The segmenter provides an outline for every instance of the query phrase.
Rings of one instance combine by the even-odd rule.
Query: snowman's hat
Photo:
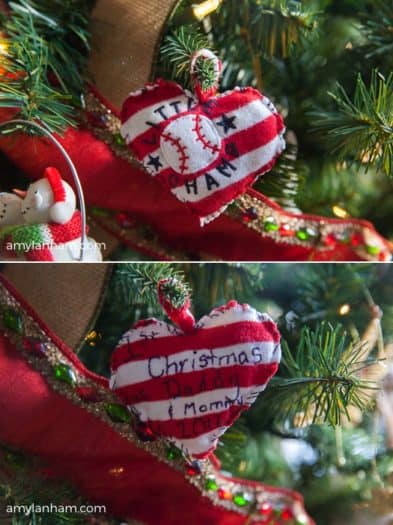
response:
[[[54,203],[50,209],[50,216],[52,221],[59,224],[64,224],[70,220],[74,211],[74,204],[67,199],[67,193],[65,184],[59,171],[53,167],[49,167],[45,169],[44,176],[49,183],[53,193]]]

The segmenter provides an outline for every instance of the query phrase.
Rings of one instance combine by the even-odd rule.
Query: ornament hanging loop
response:
[[[185,300],[181,306],[176,306],[167,291],[167,285],[174,286],[180,283],[176,279],[172,278],[173,279],[163,279],[159,281],[157,286],[158,298],[160,303],[169,319],[181,329],[185,333],[193,331],[195,327],[195,319],[190,310],[191,304],[190,296],[186,296]]]
[[[0,124],[0,131],[5,130],[11,125],[29,127],[38,130],[54,144],[60,152],[65,160],[69,168],[72,175],[76,190],[78,199],[81,216],[81,245],[79,257],[76,261],[83,261],[86,244],[87,240],[86,229],[87,222],[85,201],[82,187],[77,170],[70,156],[62,145],[53,135],[44,123],[39,123],[21,119],[13,119]]]
[[[222,63],[218,57],[211,51],[207,49],[201,49],[194,54],[191,61],[190,72],[194,87],[195,92],[200,102],[204,103],[211,97],[216,95],[218,89],[222,71]],[[210,88],[206,89],[202,86],[200,75],[198,71],[198,61],[202,59],[210,61],[213,63],[215,79],[213,84]]]

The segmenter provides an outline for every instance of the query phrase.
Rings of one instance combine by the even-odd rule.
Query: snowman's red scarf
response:
[[[76,211],[70,220],[65,224],[59,224],[51,223],[45,224],[25,225],[7,228],[2,235],[0,232],[0,239],[4,253],[9,257],[22,255],[26,260],[33,261],[53,261],[52,248],[54,247],[80,238],[82,229],[80,212]]]

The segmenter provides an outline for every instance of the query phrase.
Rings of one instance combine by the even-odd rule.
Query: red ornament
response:
[[[206,50],[201,50],[193,58],[191,72],[194,82],[196,97],[175,83],[161,79],[130,95],[123,105],[121,116],[122,124],[121,133],[129,147],[148,172],[179,200],[189,207],[199,218],[201,226],[214,219],[238,196],[245,192],[258,176],[270,170],[285,147],[283,120],[271,102],[258,91],[250,87],[235,89],[217,96],[217,90],[221,72],[221,63],[215,55]],[[214,64],[216,72],[216,84],[207,92],[202,89],[196,74],[197,60],[209,60]]]
[[[191,327],[183,320],[194,320],[186,305],[180,310],[164,308],[182,329],[158,320],[136,329],[132,328],[122,338],[112,355],[112,387],[119,396],[123,404],[134,410],[153,435],[166,437],[179,448],[198,459],[206,457],[214,451],[220,437],[239,415],[252,404],[277,370],[281,356],[280,335],[275,324],[267,314],[261,314],[251,307],[233,301],[225,307],[215,309]],[[237,378],[234,385],[233,377]]]

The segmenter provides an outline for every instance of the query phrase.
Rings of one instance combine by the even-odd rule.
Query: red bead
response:
[[[31,337],[27,337],[23,338],[23,346],[24,350],[38,357],[45,357],[47,349],[45,344],[39,340]]]
[[[107,123],[107,117],[106,115],[99,112],[90,112],[88,113],[87,114],[87,119],[90,125],[94,127],[103,128],[105,128]]]
[[[245,210],[245,212],[243,214],[243,221],[247,223],[251,221],[258,219],[258,213],[256,209],[252,207]]]
[[[294,237],[296,233],[294,229],[293,231],[289,226],[290,225],[282,225],[279,230],[280,235],[284,237]]]
[[[325,237],[324,242],[325,245],[330,247],[334,247],[336,246],[338,241],[334,234],[330,233],[332,234],[329,234]]]
[[[359,233],[354,233],[351,238],[351,242],[352,246],[356,247],[362,244],[364,244],[363,236]]]
[[[135,431],[140,440],[146,442],[151,442],[156,440],[156,436],[152,429],[147,424],[140,422],[135,426]]]
[[[195,476],[200,474],[201,472],[201,468],[198,462],[199,461],[195,461],[190,464],[187,465],[186,472],[189,476]]]
[[[99,402],[101,399],[100,393],[93,387],[86,386],[84,387],[78,387],[76,390],[77,393],[82,400],[95,403],[95,402]]]
[[[135,222],[128,214],[124,213],[119,213],[115,215],[115,218],[119,225],[123,228],[131,228],[135,223]]]
[[[259,513],[263,516],[268,517],[272,515],[273,511],[273,509],[272,505],[266,502],[264,503],[263,503],[259,509]]]
[[[232,498],[232,493],[222,488],[220,488],[217,492],[218,495],[220,499],[225,500],[231,500]]]
[[[291,509],[287,508],[283,510],[281,514],[281,519],[285,521],[289,521],[294,519],[295,516],[294,515]]]

